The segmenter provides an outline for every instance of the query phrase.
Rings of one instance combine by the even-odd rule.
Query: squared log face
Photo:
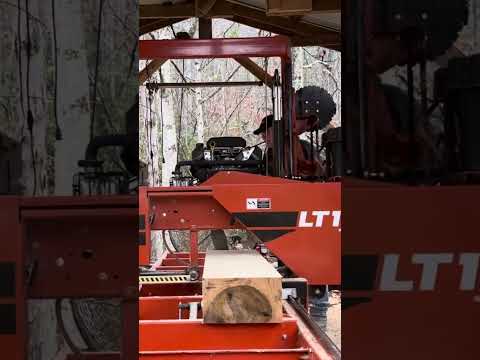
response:
[[[202,287],[203,294],[202,309],[204,316],[204,323],[215,324],[234,323],[280,323],[283,318],[281,296],[282,290],[281,275],[258,252],[250,250],[234,251],[217,251],[213,250],[207,252],[203,276]]]

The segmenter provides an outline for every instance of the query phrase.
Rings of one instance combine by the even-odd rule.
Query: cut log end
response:
[[[272,321],[272,307],[265,295],[253,287],[245,285],[223,289],[212,301],[204,317],[204,322],[209,323],[264,323]]]

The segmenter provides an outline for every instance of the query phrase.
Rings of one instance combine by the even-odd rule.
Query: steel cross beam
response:
[[[272,37],[248,38],[229,38],[207,39],[164,40],[139,40],[139,57],[141,60],[156,59],[221,58],[246,57],[279,57],[288,61],[291,59],[290,42],[288,38],[283,36],[276,36]]]

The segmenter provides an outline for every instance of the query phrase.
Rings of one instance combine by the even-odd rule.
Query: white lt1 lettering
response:
[[[454,253],[422,253],[420,254],[413,254],[411,260],[412,264],[422,265],[422,272],[418,289],[422,291],[431,291],[435,289],[438,270],[439,266],[443,264],[452,264],[454,261]],[[385,254],[384,261],[380,281],[380,290],[385,291],[413,291],[415,286],[414,280],[398,280],[398,266],[400,254]],[[466,291],[475,289],[478,273],[480,261],[480,253],[460,253],[458,262],[462,267],[462,274],[459,288]]]
[[[301,211],[300,213],[298,227],[322,227],[325,225],[330,225],[338,228],[340,225],[341,211],[332,211],[318,210],[316,211]],[[330,223],[328,223],[328,218],[332,219]]]

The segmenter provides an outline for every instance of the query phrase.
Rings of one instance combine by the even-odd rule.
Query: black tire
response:
[[[212,230],[211,233],[212,242],[215,250],[228,250],[228,240],[226,235],[224,231],[222,230]]]

